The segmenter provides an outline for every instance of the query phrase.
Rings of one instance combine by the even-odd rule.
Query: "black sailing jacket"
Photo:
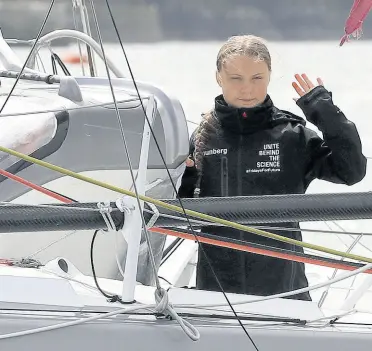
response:
[[[363,155],[361,143],[356,127],[333,103],[331,94],[322,86],[318,86],[302,97],[297,102],[309,122],[313,123],[323,134],[323,139],[318,136],[316,132],[305,127],[305,120],[289,112],[280,110],[273,105],[271,98],[267,96],[263,104],[253,108],[234,108],[226,104],[221,94],[216,99],[212,117],[217,119],[219,127],[209,136],[207,145],[204,147],[202,172],[200,183],[200,197],[242,196],[274,194],[297,194],[305,192],[312,180],[316,178],[336,183],[352,185],[362,180],[366,173],[366,159]],[[269,295],[299,289],[308,285],[304,269],[304,264],[202,244],[225,291],[244,294]],[[213,234],[302,252],[302,248],[263,237],[229,228],[209,227],[201,230]],[[197,289],[218,291],[219,288],[208,266],[203,253],[199,250],[197,269]],[[199,174],[194,166],[185,170],[179,190],[179,197],[193,197]],[[302,241],[301,231],[269,231]],[[299,228],[298,223],[281,223],[270,226],[279,226]],[[310,295],[305,293],[292,298],[310,300]],[[194,132],[190,142],[190,156],[194,151]]]

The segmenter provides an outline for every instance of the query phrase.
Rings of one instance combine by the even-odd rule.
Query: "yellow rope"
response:
[[[186,214],[190,216],[220,224],[243,231],[252,233],[287,243],[333,255],[364,262],[372,263],[372,258],[357,255],[336,250],[318,245],[300,241],[265,231],[229,221],[194,211],[185,209]],[[74,172],[69,170],[32,157],[4,147],[0,146],[0,151],[4,152],[30,162],[49,169],[95,185],[104,188],[132,197],[136,197],[135,193],[125,189],[115,186],[106,183]],[[168,204],[162,201],[141,195],[138,197],[144,201],[175,212],[184,213],[182,208],[174,205]]]

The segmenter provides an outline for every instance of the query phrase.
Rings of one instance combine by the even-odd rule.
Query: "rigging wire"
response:
[[[328,286],[355,276],[358,274],[363,273],[367,271],[372,269],[372,263],[369,263],[357,269],[338,276],[338,277],[331,280],[327,279],[326,281],[310,286],[303,288],[298,289],[287,292],[266,296],[261,296],[254,299],[235,301],[231,303],[234,305],[242,305],[261,302],[280,298],[284,298],[319,289]],[[178,304],[173,307],[182,308],[189,308],[220,307],[228,307],[227,303],[216,303],[206,304]]]
[[[139,213],[142,221],[143,229],[148,247],[149,256],[155,279],[156,288],[155,293],[155,300],[157,304],[156,308],[158,312],[176,320],[186,335],[190,337],[193,341],[197,341],[200,337],[200,333],[192,324],[187,321],[182,319],[173,309],[168,300],[167,291],[162,288],[157,272],[155,258],[151,246],[151,242],[148,234],[147,227],[143,212],[135,178],[134,175],[128,148],[120,115],[113,87],[104,49],[103,44],[93,0],[90,0],[94,20],[102,52],[107,75],[113,100],[118,121],[120,127],[121,133],[131,175]],[[121,303],[123,303],[122,298],[114,296]],[[148,119],[146,111],[144,111],[147,121]],[[150,112],[154,115],[154,109]],[[91,254],[93,250],[93,243],[92,246]],[[141,97],[139,96],[142,105]],[[148,120],[148,122],[151,128],[151,125]]]
[[[30,58],[32,55],[34,51],[38,41],[50,16],[50,14],[56,0],[52,0],[50,4],[49,8],[39,31],[32,47],[21,69],[15,81],[0,110],[0,114],[1,114],[5,106],[9,100],[17,84],[20,79],[22,74],[26,67]]]
[[[77,21],[76,16],[77,4],[76,0],[72,0],[72,9],[73,21],[75,30],[80,30]],[[82,51],[81,44],[80,40],[76,40],[77,42],[79,53],[81,61],[82,75],[85,76],[85,69],[84,64]]]
[[[108,0],[105,0],[117,37],[124,55],[130,74],[132,80],[137,94],[141,104],[142,109],[157,148],[159,152],[160,156],[168,174],[169,179],[171,183],[175,193],[175,195],[179,201],[184,216],[188,219],[186,212],[181,199],[178,194],[178,192],[170,173],[155,134],[146,113],[146,111],[135,80],[128,57],[127,57],[122,40],[120,35]],[[198,243],[198,247],[202,252],[205,258],[214,278],[231,309],[236,318],[246,335],[249,339],[256,351],[259,351],[258,347],[244,326],[238,315],[232,305],[224,290],[216,273],[213,268],[212,264],[207,255],[203,247],[199,241],[190,221],[188,221],[188,225],[193,233],[195,239]],[[143,211],[142,214],[143,217]]]
[[[168,247],[164,250],[162,259],[160,265],[161,267],[172,255],[172,254],[176,252],[176,251],[184,241],[185,239],[177,237]],[[152,231],[152,228],[150,228],[150,231]]]
[[[149,249],[149,255],[154,276],[156,281],[156,285],[159,290],[161,289],[160,281],[157,275],[156,264],[155,259],[153,253],[151,249],[151,244],[142,208],[138,190],[131,160],[122,122],[113,86],[109,69],[106,58],[106,55],[102,40],[101,34],[93,0],[90,0],[94,20],[101,49],[108,79],[113,100],[115,106],[115,110],[121,134],[126,155],[135,193],[137,202],[138,210],[141,216],[142,226],[144,233]],[[147,115],[145,110],[145,114],[147,118]],[[140,101],[141,99],[140,95],[139,97]]]
[[[348,247],[346,252],[350,253],[353,249],[359,242],[362,239],[363,235],[364,234],[361,234],[357,236],[349,247]],[[321,297],[318,303],[318,307],[322,307],[322,306],[326,299],[328,295],[329,291],[329,287],[327,287],[327,289],[323,292]],[[338,270],[336,267],[330,278],[331,279],[335,278],[336,275]],[[343,259],[345,258],[341,258],[341,261],[345,260]],[[354,284],[354,281],[353,282]]]

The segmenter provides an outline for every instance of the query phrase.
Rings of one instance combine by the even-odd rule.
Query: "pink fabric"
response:
[[[345,24],[345,35],[341,39],[340,46],[342,46],[350,37],[352,35],[359,38],[362,32],[362,25],[364,20],[372,8],[372,0],[355,0]]]

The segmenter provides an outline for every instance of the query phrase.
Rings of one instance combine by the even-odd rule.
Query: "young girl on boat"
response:
[[[277,194],[300,194],[305,192],[311,182],[316,178],[340,184],[352,185],[362,180],[366,173],[366,159],[362,153],[361,141],[355,126],[332,101],[332,97],[318,77],[316,85],[304,74],[295,74],[296,81],[292,84],[299,97],[296,102],[309,122],[315,125],[323,133],[323,138],[307,127],[304,119],[294,114],[276,107],[267,92],[271,71],[271,57],[267,47],[261,38],[249,35],[231,37],[218,52],[216,79],[223,93],[215,98],[214,109],[204,115],[200,124],[191,137],[189,157],[179,190],[180,197],[193,197],[197,191],[200,197],[243,196]],[[304,264],[210,245],[202,244],[205,251],[225,291],[235,293],[259,295],[270,295],[295,290],[308,286]],[[222,236],[302,252],[300,247],[225,227],[206,227],[202,231]],[[219,287],[208,265],[204,253],[199,249],[196,279],[196,289],[219,291]],[[269,231],[302,241],[298,223],[281,223],[270,226],[291,228],[295,230]],[[294,295],[293,299],[311,300],[309,293]]]

